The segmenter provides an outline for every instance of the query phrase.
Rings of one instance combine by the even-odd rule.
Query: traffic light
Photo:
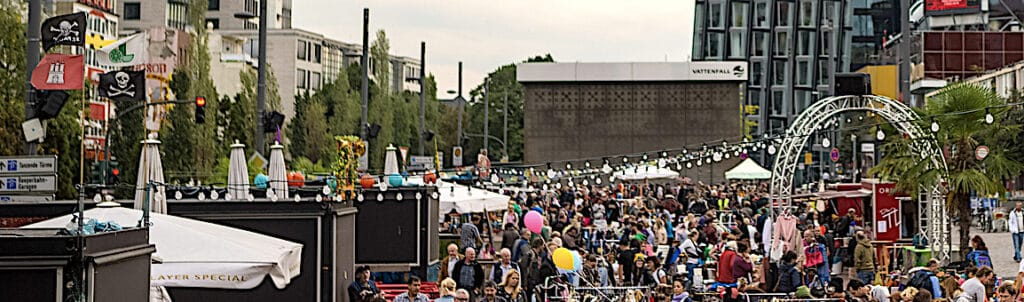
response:
[[[195,103],[196,107],[195,112],[195,124],[201,124],[205,123],[205,109],[206,101],[205,97],[201,96],[197,96],[195,99]]]
[[[119,181],[120,172],[119,165],[117,161],[110,161],[109,164],[109,170],[107,176],[107,184],[112,185],[117,184]]]

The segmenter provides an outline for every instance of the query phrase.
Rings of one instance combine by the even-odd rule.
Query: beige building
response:
[[[258,29],[258,19],[256,18],[246,20],[236,18],[234,14],[245,12],[256,16],[259,9],[259,0],[208,0],[208,7],[206,17],[206,22],[213,24],[213,29]],[[269,0],[267,10],[273,13],[268,18],[268,28],[291,28],[291,16],[292,0]]]
[[[183,30],[188,26],[188,0],[118,0],[118,11],[121,12],[121,35],[125,35],[136,32],[140,32],[147,29],[157,27],[166,27],[174,29]]]
[[[321,34],[295,28],[270,29],[267,34],[267,56],[268,62],[277,80],[282,102],[282,112],[288,122],[294,114],[295,96],[307,93],[312,94],[321,88],[324,84],[335,80],[347,65],[359,62],[361,55],[361,46],[330,39]],[[221,37],[215,47],[212,36],[210,47],[213,58],[221,57],[220,64],[211,64],[211,74],[220,93],[233,96],[238,91],[238,71],[233,62],[246,62],[255,67],[258,56],[257,41],[258,32],[254,30],[216,30],[216,34]],[[388,68],[392,69],[392,80],[389,86],[394,92],[409,91],[419,92],[419,84],[406,81],[407,75],[419,76],[419,61],[411,58],[392,56]],[[241,54],[234,51],[240,48]]]

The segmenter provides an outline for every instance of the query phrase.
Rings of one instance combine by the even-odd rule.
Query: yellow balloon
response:
[[[568,249],[564,248],[557,248],[552,255],[552,259],[556,267],[567,270],[571,270],[574,268],[573,259],[572,253]]]

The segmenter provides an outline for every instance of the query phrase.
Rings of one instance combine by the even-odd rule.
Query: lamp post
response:
[[[425,142],[424,137],[426,133],[425,120],[425,46],[425,42],[421,42],[421,47],[420,70],[419,78],[420,90],[419,96],[420,100],[420,105],[419,132],[419,152],[420,156],[425,156]]]
[[[504,118],[503,125],[504,123],[503,130],[503,140],[506,144],[503,144],[503,162],[508,162],[508,152],[507,148],[508,136],[507,138],[508,132],[508,100],[507,89],[504,93],[504,104],[503,108]]]
[[[485,137],[489,136],[489,78],[485,78],[484,97],[485,108],[484,127],[484,135]],[[489,140],[485,138],[484,140],[483,149],[487,151],[489,146],[488,142]]]
[[[267,1],[261,1],[259,10],[258,45],[258,60],[257,99],[256,125],[255,134],[255,148],[256,152],[262,155],[264,152],[264,129],[263,120],[265,108],[266,96],[266,65],[266,50],[267,28]],[[234,17],[241,19],[249,19],[257,17],[249,12],[234,13]]]

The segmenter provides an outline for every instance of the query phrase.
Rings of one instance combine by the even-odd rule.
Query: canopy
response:
[[[249,194],[249,179],[247,163],[244,154],[244,145],[239,143],[236,141],[231,147],[229,163],[229,169],[227,189],[227,194],[238,200],[245,200]]]
[[[670,179],[679,177],[679,173],[675,171],[665,168],[659,168],[655,166],[635,166],[637,167],[626,168],[625,170],[614,172],[613,178],[621,180],[642,180],[647,179],[651,180],[656,179]]]
[[[510,197],[508,196],[480,189],[443,181],[437,183],[440,205],[439,215],[442,217],[454,209],[456,211],[460,213],[481,213],[485,211],[501,211],[507,209]]]
[[[762,167],[750,158],[747,158],[739,164],[726,172],[725,175],[726,179],[771,179],[771,172]]]
[[[302,245],[297,243],[243,230],[206,222],[158,213],[151,213],[150,243],[155,244],[157,251],[152,255],[151,282],[153,286],[247,289],[256,288],[268,274],[279,290],[289,285],[291,279],[299,275]],[[85,217],[103,222],[112,221],[124,226],[136,226],[142,216],[142,211],[118,207],[110,208],[96,208],[85,211]],[[25,226],[24,228],[64,228],[72,218],[71,214]]]
[[[288,198],[288,185],[286,176],[287,172],[283,155],[283,146],[276,142],[271,148],[270,157],[270,161],[268,171],[270,184],[269,187],[273,189],[274,196],[271,200]]]

